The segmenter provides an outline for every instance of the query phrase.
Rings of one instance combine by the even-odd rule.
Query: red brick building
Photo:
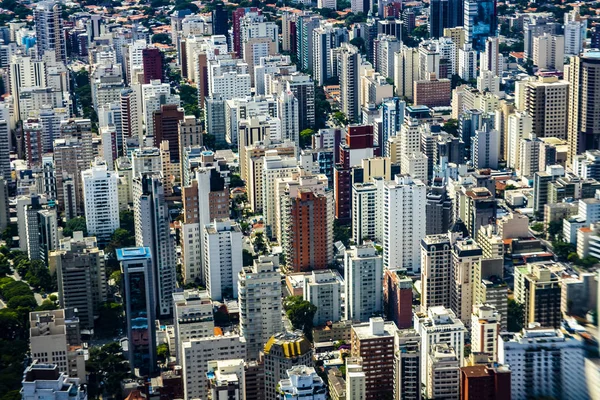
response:
[[[414,82],[414,104],[429,107],[446,107],[451,105],[451,81],[448,79],[437,79],[436,75],[431,73],[430,79],[417,81]]]
[[[392,270],[386,269],[384,272],[383,293],[384,303],[384,312],[388,320],[394,321],[399,329],[412,328],[412,280],[404,275],[401,270]]]
[[[492,367],[484,365],[461,367],[461,391],[460,400],[511,400],[511,372],[507,369]]]
[[[164,74],[163,69],[163,62],[162,55],[161,51],[157,48],[150,47],[142,50],[142,62],[144,74],[144,83],[149,84],[151,80],[155,80],[157,79],[163,81]]]

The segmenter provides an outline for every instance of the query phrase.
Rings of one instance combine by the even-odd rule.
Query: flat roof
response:
[[[128,248],[122,248],[116,249],[116,254],[119,261],[130,259],[146,259],[151,258],[151,252],[149,247],[132,247]]]

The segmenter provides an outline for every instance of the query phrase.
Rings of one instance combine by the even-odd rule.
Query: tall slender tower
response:
[[[355,122],[359,122],[359,68],[361,61],[360,53],[357,47],[349,44],[343,43],[340,49],[340,97],[341,109],[349,120]]]
[[[62,18],[61,13],[62,11],[60,3],[51,1],[38,2],[34,11],[34,18],[36,30],[37,48],[40,55],[47,51],[53,51],[56,55],[56,60],[66,62],[66,47],[65,38],[63,34]]]
[[[598,108],[600,104],[600,51],[590,51],[578,56],[571,57],[568,72],[568,78],[570,85],[569,101],[568,136],[569,149],[567,163],[571,165],[575,156],[589,150],[600,148],[600,120],[598,116]]]
[[[158,315],[169,315],[172,310],[172,294],[175,287],[176,277],[176,260],[173,239],[170,233],[169,215],[164,193],[163,181],[161,173],[147,172],[135,177],[133,183],[135,228],[136,244],[141,247],[149,247],[152,255],[155,280],[156,306],[157,304]]]

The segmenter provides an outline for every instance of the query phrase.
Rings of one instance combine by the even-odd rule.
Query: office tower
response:
[[[396,86],[395,93],[400,98],[405,97],[409,100],[412,100],[414,96],[413,91],[414,81],[419,80],[419,72],[420,66],[418,49],[410,47],[404,46],[395,54],[394,73],[394,81]]]
[[[562,71],[564,67],[564,36],[560,35],[552,35],[545,33],[542,35],[533,38],[533,53],[532,57],[533,63],[541,69],[557,70]]]
[[[216,219],[214,222],[203,227],[204,241],[204,277],[209,294],[211,299],[220,301],[224,298],[237,298],[237,286],[238,275],[242,268],[242,233],[238,224],[229,219]]]
[[[461,390],[460,400],[472,400],[485,398],[499,400],[507,400],[511,399],[511,371],[507,366],[495,365],[497,366],[487,365],[473,365],[460,368],[461,382],[460,384]]]
[[[313,318],[313,322],[314,326],[324,326],[328,321],[335,322],[341,320],[341,283],[338,279],[338,275],[332,270],[326,270],[322,271],[314,271],[304,279],[304,300],[309,301],[318,308]]]
[[[254,260],[252,267],[243,267],[238,279],[238,300],[240,308],[240,333],[245,337],[248,344],[247,348],[248,360],[255,360],[259,358],[259,354],[271,336],[283,329],[281,314],[282,310],[281,297],[281,278],[278,270],[279,264],[278,258],[274,256],[260,256],[258,260]]]
[[[522,399],[547,396],[557,398],[587,398],[587,391],[584,372],[584,352],[582,342],[571,336],[563,334],[560,330],[544,329],[538,327],[531,329],[525,329],[521,332],[503,338],[499,342],[498,354],[500,363],[509,366],[520,366],[520,368],[511,368],[511,399]]]
[[[38,260],[47,261],[48,253],[58,247],[58,221],[56,209],[45,205],[47,199],[34,195],[29,204],[24,206],[23,215],[18,210],[17,214],[19,218],[24,218],[24,223],[25,233],[19,230],[19,234],[23,241],[28,255],[31,260]]]
[[[86,223],[89,235],[96,236],[100,243],[107,243],[110,239],[113,233],[119,226],[119,209],[117,187],[118,175],[113,171],[108,171],[106,164],[98,164],[89,169],[82,172],[82,176],[85,210]]]
[[[36,45],[39,55],[42,56],[46,52],[54,52],[57,61],[67,62],[66,53],[65,38],[62,23],[62,8],[60,4],[50,1],[44,1],[36,4],[34,11],[34,16],[36,35]]]
[[[426,229],[425,225],[426,219],[425,215],[426,187],[422,182],[417,180],[413,181],[409,175],[396,175],[395,180],[383,183],[383,193],[382,197],[384,218],[383,223],[383,265],[387,268],[406,268],[409,274],[420,273],[420,256],[419,245],[420,241],[425,235]]]
[[[445,343],[443,344],[434,344],[433,348],[428,356],[428,368],[427,373],[429,378],[426,389],[427,398],[458,398],[460,391],[460,376],[459,359],[460,355],[457,355],[454,349]]]
[[[154,289],[157,311],[159,315],[169,315],[172,311],[172,294],[175,287],[176,279],[175,265],[176,263],[173,239],[170,233],[170,226],[168,209],[165,199],[161,173],[148,172],[134,177],[133,183],[134,203],[134,212],[136,240],[136,245],[151,248],[152,259]]]
[[[570,85],[569,82],[560,80],[556,77],[550,76],[546,77],[540,76],[537,81],[531,81],[526,84],[525,101],[525,111],[532,117],[532,131],[535,136],[539,138],[544,137],[555,137],[561,139],[566,139],[567,135],[567,113],[569,89]]]
[[[217,329],[214,336],[193,339],[182,343],[182,364],[185,398],[207,398],[209,381],[208,374],[209,362],[246,358],[246,340],[237,334],[229,332],[222,334],[221,329]]]
[[[313,59],[316,53],[314,53],[313,40],[313,31],[321,26],[322,17],[319,15],[308,11],[303,13],[302,13],[297,17],[295,26],[296,30],[296,53],[298,61],[298,65],[301,70],[310,70],[313,66]]]
[[[107,280],[105,269],[104,251],[98,249],[95,237],[83,237],[83,232],[73,232],[73,238],[65,238],[60,241],[60,248],[50,252],[48,258],[48,265],[51,271],[55,271],[57,276],[58,296],[61,308],[72,308],[77,310],[77,315],[84,329],[94,329],[94,317],[99,315],[100,305],[107,300]]]
[[[421,375],[419,371],[420,366],[421,352],[420,353],[421,338],[417,332],[413,329],[397,329],[395,335],[394,349],[396,349],[394,354],[395,358],[394,363],[394,399],[399,400],[417,400],[421,399]]]
[[[121,266],[122,280],[124,296],[125,314],[127,322],[127,335],[129,346],[129,364],[132,372],[141,376],[153,372],[156,368],[156,349],[157,345],[156,338],[156,306],[155,271],[151,249],[147,247],[135,247],[133,248],[121,248],[116,250],[117,259]]]
[[[359,50],[355,46],[345,43],[343,43],[339,50],[340,74],[340,108],[350,122],[359,122],[359,89],[358,85],[359,81],[359,71],[361,63],[361,56]]]
[[[344,259],[345,292],[346,296],[345,319],[348,320],[365,322],[373,315],[380,314],[383,308],[381,285],[383,277],[383,271],[382,258],[371,243],[370,245],[353,246],[345,252]]]
[[[141,50],[142,58],[142,66],[144,77],[143,84],[149,84],[153,80],[157,79],[163,81],[164,75],[162,54],[159,48],[153,47],[146,47]]]
[[[412,280],[405,275],[405,271],[401,269],[393,269],[395,270],[385,269],[383,279],[383,311],[387,319],[393,321],[399,329],[412,328],[412,286],[413,288]]]
[[[496,36],[498,24],[497,17],[496,0],[486,0],[482,1],[474,0],[464,0],[464,21],[463,26],[466,33],[466,43],[471,44],[475,50],[481,50],[484,48],[486,39],[491,36]]]
[[[300,180],[298,187],[292,186],[280,195],[280,210],[281,236],[280,240],[282,244],[287,268],[296,272],[307,271],[315,269],[326,269],[333,260],[333,192],[327,188],[327,180],[325,176],[321,176],[319,187],[314,187],[313,183]],[[268,184],[268,179],[264,179],[265,188]]]
[[[500,315],[493,306],[486,304],[477,304],[473,306],[473,312],[471,318],[471,348],[473,353],[484,353],[488,355],[491,360],[496,361],[497,359],[498,337],[500,333]]]
[[[153,115],[154,133],[154,146],[159,148],[163,141],[168,141],[168,147],[170,155],[170,161],[176,164],[180,163],[179,140],[179,124],[183,119],[185,114],[183,109],[177,105],[173,104],[166,105],[161,105],[159,110],[154,111]]]
[[[352,325],[351,336],[351,357],[362,357],[363,365],[363,371],[365,375],[365,399],[379,399],[382,395],[392,393],[394,389],[394,377],[390,372],[394,370],[394,342],[397,328],[394,322],[386,322],[381,318],[377,317],[369,318],[369,322]]]
[[[213,35],[227,35],[228,31],[228,15],[227,10],[225,10],[223,4],[216,4],[212,12],[213,30]]]
[[[394,137],[400,129],[404,119],[406,103],[396,96],[392,98],[384,99],[381,106],[382,132],[378,140],[380,147],[382,147],[381,153],[385,156],[389,157],[387,143],[389,138]]]
[[[213,336],[215,327],[213,313],[212,302],[207,292],[195,290],[183,290],[185,291],[173,293],[174,315],[174,324],[175,343],[177,362],[182,364],[182,346],[184,342],[189,341],[193,339]]]
[[[265,371],[269,371],[265,375],[265,399],[277,399],[277,386],[279,382],[287,376],[287,371],[295,365],[312,365],[313,352],[310,341],[305,338],[300,331],[294,331],[274,334],[267,342],[264,347],[264,359]]]
[[[587,111],[600,101],[600,95],[596,89],[600,84],[600,78],[597,73],[600,68],[600,53],[596,51],[590,51],[577,56],[571,57],[568,72],[568,80],[570,85],[569,94],[569,107],[568,132],[567,136],[569,144],[569,151],[567,161],[568,165],[571,165],[576,155],[586,151],[600,148],[600,122]]]
[[[559,329],[562,320],[561,305],[561,289],[558,277],[544,264],[527,264],[515,269],[514,290],[514,300],[518,303],[523,305],[524,313],[524,324],[527,325],[535,322],[539,323],[542,327]]]
[[[318,376],[313,367],[308,367],[304,365],[297,365],[286,371],[287,379],[279,380],[278,387],[279,394],[278,399],[293,399],[322,400],[327,400],[327,389],[321,377]]]
[[[246,385],[244,369],[244,359],[232,359],[228,360],[208,361],[208,373],[207,373],[209,389],[208,390],[208,398],[217,400],[222,399],[241,400],[246,398]]]
[[[75,400],[87,400],[87,387],[80,385],[80,379],[68,376],[65,372],[61,372],[58,366],[54,364],[47,364],[34,361],[33,364],[29,365],[24,372],[23,376],[21,394],[25,398],[31,398],[33,399],[42,398],[50,400],[60,400],[64,399],[66,393],[71,398]]]
[[[421,336],[421,370],[421,381],[428,388],[430,378],[428,372],[428,357],[432,352],[434,344],[446,344],[453,349],[456,355],[462,355],[464,351],[464,336],[467,331],[461,321],[457,318],[453,311],[442,306],[440,307],[431,307],[427,310],[427,314],[423,313],[415,313],[414,320],[415,331]],[[459,359],[459,366],[461,365],[462,356]]]
[[[460,0],[435,0],[431,2],[428,24],[429,37],[434,38],[445,36],[444,29],[457,27],[463,25],[464,2]]]

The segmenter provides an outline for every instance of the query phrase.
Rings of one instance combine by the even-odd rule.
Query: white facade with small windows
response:
[[[98,241],[108,241],[113,233],[119,226],[118,181],[118,176],[116,172],[108,170],[106,165],[96,165],[90,169],[83,171],[82,176],[86,223],[89,235],[97,237]]]

